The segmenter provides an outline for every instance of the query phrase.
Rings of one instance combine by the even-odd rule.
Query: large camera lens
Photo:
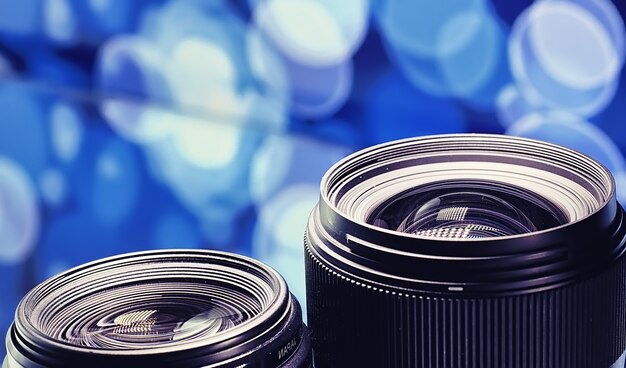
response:
[[[583,154],[552,144],[507,136],[470,134],[423,137],[387,143],[355,153],[333,166],[322,179],[320,202],[311,215],[305,235],[308,315],[315,364],[318,368],[356,366],[388,367],[557,368],[622,368],[626,346],[626,272],[624,211],[615,198],[615,183],[606,168]]]
[[[183,251],[179,250],[136,253],[102,260],[67,271],[39,285],[26,295],[18,307],[15,321],[7,336],[7,356],[3,368],[63,367],[241,367],[284,367],[297,368],[310,366],[309,338],[302,321],[300,306],[279,274],[261,263],[245,257],[214,251]]]

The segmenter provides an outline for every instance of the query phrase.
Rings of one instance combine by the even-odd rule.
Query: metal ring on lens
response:
[[[322,180],[322,197],[327,203],[348,218],[366,226],[367,218],[387,199],[397,194],[428,183],[460,180],[488,181],[499,184],[528,188],[561,209],[571,223],[579,221],[601,208],[614,194],[615,189],[612,177],[603,166],[582,154],[559,146],[527,139],[489,135],[472,134],[468,135],[453,135],[416,138],[379,145],[345,158],[330,169]]]

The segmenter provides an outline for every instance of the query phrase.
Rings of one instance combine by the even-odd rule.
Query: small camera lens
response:
[[[304,238],[306,256],[308,320],[312,333],[312,347],[316,368],[356,366],[381,367],[525,368],[614,368],[623,363],[626,349],[626,231],[624,211],[615,199],[615,182],[605,167],[588,157],[564,147],[527,139],[494,135],[462,134],[414,138],[378,145],[353,154],[331,167],[322,180],[320,202],[311,214]]]
[[[138,253],[110,258],[73,269],[40,284],[27,294],[18,307],[15,322],[7,337],[7,368],[56,367],[204,367],[259,366],[308,367],[310,363],[307,331],[302,322],[300,306],[295,298],[290,294],[284,281],[274,270],[252,259],[220,252],[206,251],[161,251]]]

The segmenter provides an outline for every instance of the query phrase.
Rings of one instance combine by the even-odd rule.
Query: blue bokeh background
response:
[[[416,135],[462,132],[504,133],[552,141],[580,150],[602,161],[615,175],[621,200],[626,200],[626,78],[622,72],[625,53],[624,19],[626,4],[602,0],[416,0],[133,0],[0,0],[0,281],[0,334],[7,330],[19,299],[34,285],[63,270],[94,259],[124,252],[163,248],[206,248],[226,250],[254,256],[278,268],[299,298],[304,298],[302,234],[309,213],[317,200],[319,179],[330,165],[351,152],[373,144]]]

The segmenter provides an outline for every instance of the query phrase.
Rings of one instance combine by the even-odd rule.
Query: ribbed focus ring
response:
[[[465,298],[453,295],[427,295],[415,290],[400,289],[372,283],[349,276],[323,262],[306,244],[307,293],[309,323],[313,332],[313,348],[317,368],[352,366],[355,361],[366,362],[373,367],[509,368],[607,368],[617,360],[626,347],[626,257],[620,257],[613,266],[588,279],[556,289],[508,297]]]

